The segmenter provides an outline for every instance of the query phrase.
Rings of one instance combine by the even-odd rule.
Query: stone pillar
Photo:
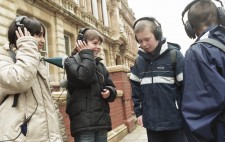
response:
[[[111,48],[112,50],[111,49],[110,53],[111,57],[110,55],[111,66],[116,65],[116,58],[119,53],[119,45],[120,44],[117,43],[113,44]]]
[[[60,14],[56,13],[55,21],[54,25],[55,23],[55,43],[52,43],[55,45],[51,45],[55,48],[49,48],[48,53],[51,53],[51,56],[49,57],[61,57],[65,55],[65,49],[64,32],[64,28],[63,28],[64,26],[63,17],[60,16]],[[57,67],[53,65],[49,65],[50,69],[51,73],[52,73],[50,77],[51,81],[57,81],[61,79],[60,76],[59,71],[63,69]]]
[[[101,0],[97,0],[98,5],[98,9],[99,21],[102,22],[103,22],[102,8]]]
[[[1,26],[0,35],[0,46],[1,46],[7,43],[8,42],[6,34],[8,30],[9,25],[12,21],[13,20],[15,19],[16,15],[16,9],[17,5],[16,5],[15,1],[4,1],[2,0],[0,3],[0,20],[1,18],[0,22]],[[9,7],[10,5],[10,9]]]
[[[119,9],[117,0],[113,0],[112,3],[112,10],[113,8],[111,15],[111,20],[112,28],[111,26],[113,33],[113,37],[111,37],[115,39],[119,38],[120,34],[119,27],[120,20]]]
[[[92,13],[91,2],[91,0],[87,0],[87,11],[88,13]]]
[[[103,17],[103,21],[105,26],[109,26],[108,19],[108,13],[107,9],[106,0],[102,0],[102,5]]]
[[[80,5],[80,0],[76,0],[76,3],[79,7]]]
[[[93,14],[97,20],[99,20],[98,13],[97,0],[92,0],[92,6]]]

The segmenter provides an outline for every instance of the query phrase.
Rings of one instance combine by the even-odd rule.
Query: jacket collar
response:
[[[215,26],[215,25],[208,28],[197,38],[195,42],[201,40],[201,39],[210,38],[218,40],[222,43],[225,44],[225,27],[217,25]]]
[[[154,54],[155,55],[149,55],[149,53],[145,52],[143,49],[139,48],[138,55],[139,55],[148,60],[152,60],[156,58],[166,51],[167,49],[168,51],[168,44],[166,40],[166,38],[162,38],[162,39],[158,45],[155,50],[156,50]]]
[[[95,59],[95,60],[97,63],[101,61],[102,60],[104,60],[102,58],[98,57],[96,58]]]

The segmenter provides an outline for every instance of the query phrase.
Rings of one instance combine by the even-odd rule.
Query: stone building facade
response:
[[[100,33],[104,35],[105,40],[102,46],[101,54],[100,55],[103,59],[104,64],[107,66],[123,65],[128,67],[133,64],[136,53],[137,52],[136,43],[134,39],[134,34],[132,30],[132,24],[135,19],[133,13],[128,6],[127,0],[0,0],[0,22],[1,26],[0,35],[1,36],[0,43],[1,46],[7,42],[7,29],[11,21],[18,15],[25,15],[36,18],[44,24],[47,30],[46,43],[43,55],[47,57],[55,57],[69,55],[75,46],[75,42],[79,29],[85,27],[91,27],[97,29]],[[58,82],[62,76],[59,76],[59,69],[56,67],[49,66],[51,80],[54,82]]]
[[[134,14],[128,6],[127,0],[0,0],[0,46],[4,45],[7,41],[7,32],[9,24],[19,15],[25,15],[29,17],[34,17],[43,23],[46,29],[46,43],[42,55],[47,58],[68,56],[74,48],[76,39],[80,28],[89,27],[96,29],[104,36],[104,42],[101,47],[100,57],[103,58],[103,62],[107,67],[116,86],[119,94],[115,102],[110,103],[113,126],[113,130],[109,134],[109,142],[117,141],[123,137],[128,132],[133,130],[135,126],[134,119],[132,115],[132,111],[131,90],[128,77],[128,74],[137,54],[137,45],[134,36],[132,25],[135,19]],[[65,103],[66,91],[59,87],[59,81],[65,77],[65,71],[62,69],[47,63],[45,64],[49,69],[49,75],[53,89],[52,93],[55,97],[60,105],[60,109],[64,117],[65,123],[67,128],[67,132],[69,140],[72,141],[70,134],[68,117],[65,113]]]

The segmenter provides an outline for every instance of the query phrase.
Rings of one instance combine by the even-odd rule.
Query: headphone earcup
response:
[[[77,42],[79,40],[83,40],[84,36],[82,33],[79,33],[77,38]]]
[[[193,38],[194,40],[195,36],[196,38],[195,33],[189,22],[190,21],[187,21],[184,26],[185,28],[186,34],[187,34],[189,38]]]
[[[77,40],[77,41],[80,40],[84,41],[85,39],[84,40],[86,31],[90,29],[89,27],[85,28],[81,28],[78,33]]]
[[[222,7],[218,7],[217,10],[220,21],[222,26],[225,26],[225,9]]]
[[[162,37],[162,31],[160,26],[158,26],[158,28],[157,26],[154,32],[154,33],[156,40],[160,40]]]

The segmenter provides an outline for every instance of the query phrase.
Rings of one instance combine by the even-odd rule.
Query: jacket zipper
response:
[[[153,63],[151,60],[151,73],[152,85],[152,89],[151,90],[153,98],[152,96],[153,100],[155,98],[155,94],[153,90],[154,90],[154,84],[153,80],[154,76],[153,73],[154,75],[154,68],[153,70],[154,66],[153,68]],[[156,106],[154,102],[156,101],[153,101],[154,105],[153,106],[154,114],[156,117],[157,112],[156,111],[155,105]],[[156,130],[156,120],[155,118],[155,122],[154,125],[155,123],[154,127]]]

